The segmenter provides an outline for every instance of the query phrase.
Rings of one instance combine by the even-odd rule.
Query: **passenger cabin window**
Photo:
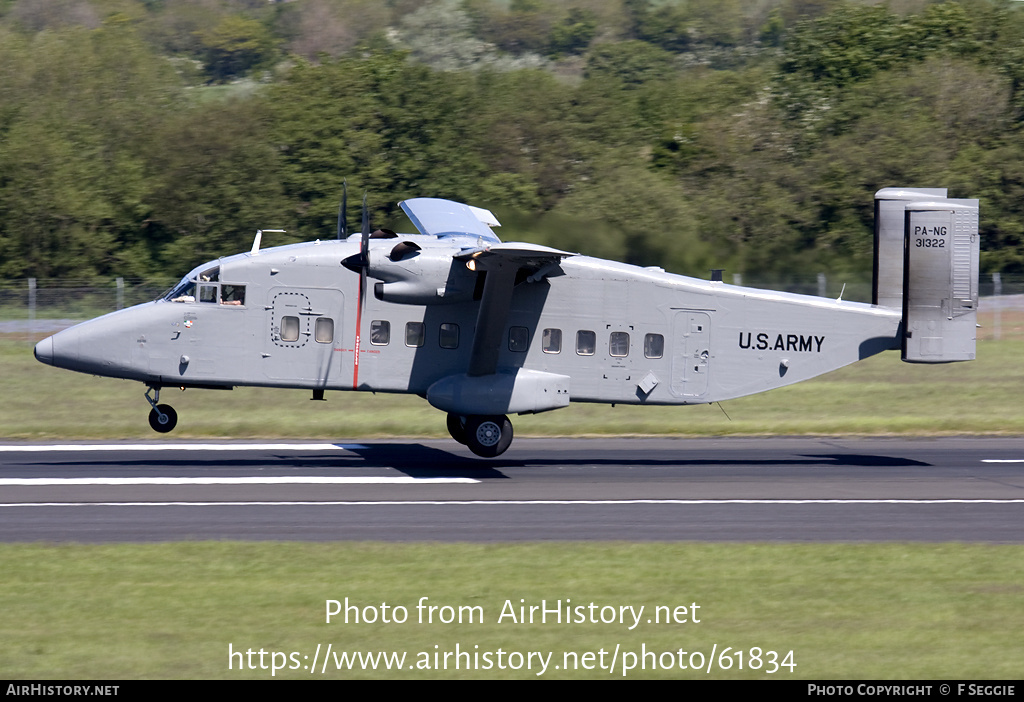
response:
[[[562,340],[562,333],[560,329],[551,328],[543,329],[542,338],[542,349],[544,353],[555,354],[560,353]]]
[[[370,342],[374,345],[388,345],[390,340],[390,322],[381,320],[373,320],[370,326]]]
[[[616,357],[624,357],[628,355],[629,349],[629,333],[618,331],[620,332],[612,332],[609,339],[609,355]]]
[[[329,344],[333,342],[334,338],[334,321],[330,318],[321,317],[316,319],[315,328],[315,340],[319,343]]]
[[[664,348],[664,337],[660,334],[649,333],[645,335],[644,348],[644,354],[647,359],[663,358]]]
[[[577,332],[576,345],[576,350],[577,354],[587,356],[594,355],[596,348],[596,332],[587,330],[581,330]]]
[[[421,322],[408,322],[406,326],[406,346],[411,347],[421,347],[424,345],[425,337],[424,324]]]
[[[508,347],[510,351],[517,352],[527,352],[529,343],[529,331],[527,327],[518,326],[514,326],[509,328],[509,338]]]
[[[459,325],[452,323],[441,323],[439,331],[439,345],[443,348],[450,349],[454,349],[458,347],[459,339]]]
[[[280,339],[284,342],[294,342],[298,340],[299,336],[299,318],[294,316],[282,316],[280,326]]]

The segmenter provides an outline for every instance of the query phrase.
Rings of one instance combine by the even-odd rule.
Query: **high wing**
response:
[[[471,270],[485,272],[485,277],[467,375],[474,378],[496,373],[502,338],[509,314],[512,295],[517,279],[523,280],[521,271],[526,274],[525,281],[536,282],[556,271],[561,259],[576,254],[540,245],[527,243],[502,243],[490,228],[501,224],[489,210],[448,200],[435,198],[415,198],[401,202],[400,206],[420,233],[442,238],[476,236],[478,246],[465,249],[454,256],[455,260],[464,261]]]

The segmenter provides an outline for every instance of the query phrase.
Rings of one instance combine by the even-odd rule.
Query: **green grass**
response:
[[[722,404],[729,417],[718,406],[648,407],[573,404],[569,408],[548,413],[513,418],[517,436],[604,435],[669,435],[692,436],[793,434],[934,435],[967,434],[1024,434],[1024,403],[1020,399],[1024,381],[1024,340],[979,341],[977,362],[931,366],[904,364],[893,351],[804,383]],[[443,415],[416,397],[380,394],[328,392],[328,402],[310,402],[308,392],[243,387],[231,392],[165,389],[160,400],[174,406],[180,416],[175,438],[311,438],[446,437]],[[0,340],[0,438],[24,440],[155,438],[146,421],[148,410],[140,383],[92,377],[44,366],[33,359],[30,343]]]
[[[145,545],[0,545],[0,676],[11,678],[268,678],[270,670],[228,670],[228,644],[238,650],[293,651],[312,656],[318,642],[342,650],[406,652],[414,665],[419,651],[535,651],[554,652],[552,666],[568,651],[700,651],[759,648],[794,653],[795,673],[739,670],[700,673],[690,670],[633,671],[631,677],[751,677],[841,679],[1020,678],[1024,672],[1018,637],[1024,623],[1024,552],[1019,546],[946,545],[536,544],[507,545],[346,543],[322,544],[181,543]],[[800,385],[726,403],[731,422],[718,407],[639,408],[580,405],[541,415],[515,418],[517,435],[640,434],[907,434],[1024,433],[1022,341],[980,342],[978,362],[934,367],[904,365],[891,353]],[[242,388],[233,392],[164,391],[181,415],[177,436],[310,438],[445,436],[443,416],[417,397],[330,393],[328,403],[310,402],[305,392]],[[0,341],[0,438],[30,440],[155,437],[148,427],[141,384],[82,376],[35,362],[29,342]],[[496,624],[502,602],[522,599],[653,607],[701,604],[701,624],[623,626],[599,624],[544,625]],[[424,595],[437,605],[480,605],[488,617],[485,624],[324,624],[325,599],[348,599],[361,605],[404,605],[415,618],[415,603]],[[328,672],[328,677],[485,677],[533,678],[536,671],[477,671]],[[544,677],[621,677],[621,667],[614,676],[602,670],[550,671]],[[284,669],[276,677],[325,677]]]
[[[420,651],[477,651],[553,651],[552,665],[561,664],[563,652],[610,651],[702,651],[758,648],[792,654],[797,668],[773,673],[733,669],[633,671],[629,677],[708,678],[986,678],[1019,679],[1024,673],[1019,637],[1024,623],[1024,559],[1020,546],[934,545],[784,545],[600,544],[449,545],[183,543],[179,544],[104,546],[0,545],[0,563],[6,584],[0,590],[0,675],[10,678],[271,678],[268,670],[228,670],[228,649],[298,652],[311,658],[318,643],[342,650],[406,652],[412,664]],[[529,604],[570,600],[577,605],[645,606],[640,625],[631,631],[621,624],[497,623],[505,600],[518,607],[522,598]],[[536,671],[406,670],[374,673],[279,671],[276,677],[534,678]],[[362,607],[405,606],[410,619],[403,624],[325,622],[325,601],[346,599]],[[483,623],[419,624],[415,607],[421,596],[433,605],[480,606]],[[687,606],[698,603],[700,623],[646,623],[654,606]],[[545,677],[621,678],[600,670],[570,672],[550,670]]]

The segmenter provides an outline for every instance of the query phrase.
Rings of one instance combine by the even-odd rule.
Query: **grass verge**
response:
[[[531,544],[515,545],[401,544],[260,544],[223,542],[104,546],[0,545],[5,584],[0,591],[0,676],[25,679],[256,678],[536,678],[541,660],[534,657],[531,669],[510,653],[551,652],[545,677],[621,678],[625,653],[655,653],[625,677],[705,678],[934,679],[1020,679],[1024,674],[1019,633],[1024,626],[1024,561],[1021,546],[889,544],[881,545]],[[325,673],[286,667],[311,664],[318,643],[324,650],[406,653],[401,670],[337,670],[332,657]],[[615,622],[542,624],[499,619],[507,599],[518,615],[520,605],[581,606]],[[345,623],[342,615],[325,624],[326,600],[346,601],[381,614],[381,604],[408,609],[406,623]],[[436,670],[434,655],[457,650],[492,654],[490,669],[453,670],[456,658],[449,656],[447,670]],[[239,670],[243,657],[229,658],[229,644],[234,651],[263,650],[266,669]],[[685,623],[654,623],[654,607],[687,607]],[[717,651],[711,673],[678,668],[680,648],[687,666],[713,650]],[[565,670],[566,654],[593,652],[592,669]],[[778,663],[792,649],[796,667],[768,674],[770,651],[779,651]],[[644,605],[639,625],[618,623],[619,607]],[[436,607],[434,624],[419,623],[416,606],[421,597]],[[760,647],[762,669],[750,670],[750,652]],[[288,653],[275,661],[286,668],[270,674],[271,651]],[[731,669],[721,671],[718,657],[730,646]],[[521,662],[521,669],[498,668],[497,649],[502,649],[506,666]],[[617,645],[619,651],[616,671],[606,670]],[[457,621],[438,623],[447,614]]]
[[[552,652],[546,677],[622,677],[621,657],[614,676],[599,667],[553,670],[570,653],[621,652],[658,654],[659,670],[635,670],[626,677],[710,677],[705,673],[659,665],[680,659],[666,653],[730,650],[731,669],[714,668],[711,677],[854,679],[1019,678],[1024,674],[1018,636],[1024,622],[1024,554],[1019,546],[944,545],[464,544],[245,544],[221,542],[106,546],[0,545],[0,674],[11,679],[271,678],[269,669],[229,669],[228,649],[298,653],[283,663],[307,665],[319,643],[339,651],[406,653],[402,671],[338,671],[280,670],[275,677],[507,677],[536,678],[538,659],[531,668],[479,670],[435,670],[433,654],[454,652]],[[716,406],[670,408],[580,405],[548,414],[515,418],[517,435],[942,434],[1024,434],[1024,405],[1019,400],[1024,374],[1024,341],[979,342],[978,362],[935,367],[909,366],[889,353],[800,385],[725,403],[730,419]],[[309,402],[305,392],[242,388],[233,392],[163,393],[182,415],[176,438],[318,438],[445,435],[443,417],[417,397],[329,393],[329,403]],[[29,343],[0,340],[0,438],[24,440],[150,438],[142,385],[69,373],[36,363]],[[670,624],[527,624],[496,621],[506,599],[516,605],[541,602],[646,607],[700,604],[700,623]],[[406,624],[324,624],[325,600],[346,598],[362,606],[403,605],[411,618]],[[481,607],[483,624],[413,624],[420,596],[433,605]],[[751,648],[793,653],[796,668],[771,674],[749,668]],[[744,669],[738,667],[737,650],[744,650]]]

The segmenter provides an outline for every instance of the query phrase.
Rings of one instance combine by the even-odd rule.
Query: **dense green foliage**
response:
[[[1024,11],[1002,0],[906,1],[897,6],[834,0],[306,0],[284,3],[242,0],[6,0],[0,3],[0,277],[176,276],[203,260],[246,249],[256,228],[288,229],[266,244],[333,236],[341,182],[370,195],[374,223],[408,230],[394,204],[407,196],[444,196],[490,208],[504,221],[503,239],[531,239],[586,253],[701,275],[711,266],[759,276],[811,269],[870,276],[872,193],[885,185],[948,186],[953,196],[981,198],[985,270],[1024,273],[1024,147],[1020,133],[1024,102]]]

